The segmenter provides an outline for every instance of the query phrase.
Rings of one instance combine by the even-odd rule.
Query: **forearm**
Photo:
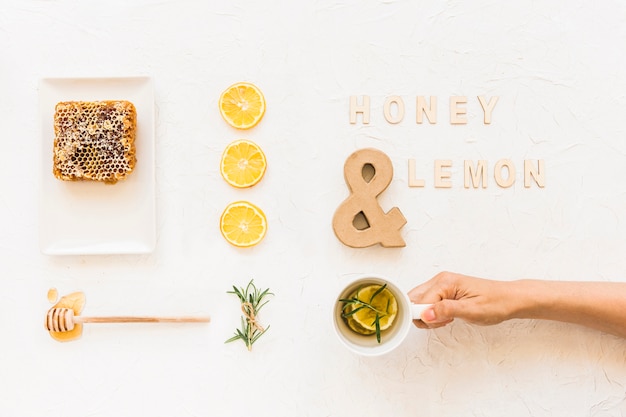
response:
[[[521,280],[511,282],[513,289],[510,294],[517,299],[512,301],[511,318],[542,319],[573,323],[596,329],[626,338],[626,283],[602,282],[573,282]]]

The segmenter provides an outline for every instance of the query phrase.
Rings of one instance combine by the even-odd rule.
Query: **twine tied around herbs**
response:
[[[250,302],[247,301],[242,303],[241,308],[245,316],[248,323],[252,328],[262,332],[265,330],[258,322],[256,318],[256,313],[254,307]]]
[[[241,303],[241,309],[244,315],[241,318],[241,328],[236,329],[235,335],[224,343],[228,343],[239,339],[243,341],[250,352],[253,344],[268,330],[270,326],[263,328],[258,321],[257,317],[261,309],[268,301],[264,300],[267,295],[274,295],[268,289],[262,290],[258,289],[251,280],[245,288],[238,288],[234,286],[232,291],[228,291],[227,293],[235,294],[239,299]]]

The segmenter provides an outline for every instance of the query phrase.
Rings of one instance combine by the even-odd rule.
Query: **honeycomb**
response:
[[[53,173],[56,178],[66,181],[92,180],[112,184],[124,179],[133,171],[136,161],[135,139],[136,131],[136,109],[130,101],[77,101],[61,102],[56,105],[54,117],[54,129],[55,133],[53,157]]]

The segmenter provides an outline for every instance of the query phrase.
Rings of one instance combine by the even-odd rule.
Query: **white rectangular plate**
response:
[[[125,78],[47,78],[40,81],[39,89],[41,136],[41,178],[40,201],[40,247],[43,254],[58,255],[102,254],[128,254],[149,253],[154,249],[156,241],[154,98],[152,80],[148,77],[129,77]],[[56,104],[62,101],[95,101],[99,100],[126,100],[132,102],[137,109],[136,167],[127,179],[111,185],[98,182],[86,181],[71,182],[56,179],[53,174],[54,113]]]

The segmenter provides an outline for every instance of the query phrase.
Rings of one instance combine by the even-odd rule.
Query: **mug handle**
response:
[[[411,315],[413,320],[420,320],[421,318],[421,314],[428,308],[432,306],[432,304],[417,304],[411,303]]]

